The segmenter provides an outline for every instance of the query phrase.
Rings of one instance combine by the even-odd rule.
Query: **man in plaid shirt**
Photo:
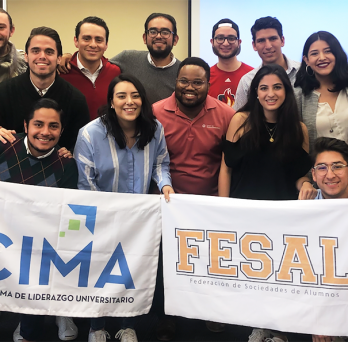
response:
[[[0,181],[10,182],[23,184],[53,187],[77,189],[78,172],[75,160],[71,158],[66,158],[59,156],[58,151],[59,148],[57,144],[63,130],[65,119],[63,112],[54,100],[46,98],[42,98],[34,104],[33,109],[25,115],[24,122],[25,133],[15,134],[16,140],[12,143],[8,142],[4,144],[0,144]],[[21,323],[16,330],[14,334],[14,341],[18,341],[23,339],[23,341],[34,341],[40,339],[40,334],[44,325],[44,316],[23,314],[21,317]],[[77,328],[70,317],[57,317],[56,321],[59,327],[59,338],[63,340],[70,340],[77,337]]]

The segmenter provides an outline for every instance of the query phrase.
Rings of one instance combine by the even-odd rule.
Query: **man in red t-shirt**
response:
[[[211,74],[209,95],[222,101],[232,107],[235,101],[235,96],[238,84],[243,75],[254,69],[250,66],[237,60],[237,56],[240,52],[241,48],[241,41],[239,37],[239,30],[238,25],[229,19],[222,19],[214,25],[212,32],[212,37],[211,42],[214,54],[218,56],[218,63],[211,67]]]

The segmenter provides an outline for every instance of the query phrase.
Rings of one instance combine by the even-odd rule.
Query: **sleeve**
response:
[[[163,186],[168,185],[172,186],[170,173],[169,168],[170,161],[166,143],[164,135],[164,130],[161,124],[157,121],[158,126],[157,130],[160,132],[157,144],[156,155],[154,161],[152,172],[152,179],[156,182],[158,187],[161,192]]]
[[[78,137],[76,143],[74,151],[74,157],[76,161],[78,172],[78,189],[96,191],[100,191],[96,181],[96,173],[94,159],[94,150],[91,141],[90,136],[85,126],[84,128],[80,129]]]
[[[64,165],[64,173],[59,183],[59,187],[62,188],[73,189],[77,189],[78,176],[78,172],[76,163],[74,159],[69,159],[68,163]]]
[[[5,105],[6,101],[5,100],[7,96],[7,92],[4,86],[5,82],[3,82],[1,87],[1,83],[0,85],[0,126],[1,126],[7,129],[11,129],[11,127],[9,127],[6,115],[7,110],[6,112]]]
[[[125,68],[124,64],[126,57],[126,52],[125,50],[123,51],[112,58],[108,61],[118,66],[121,70],[121,72],[125,72]]]
[[[247,100],[248,92],[248,88],[249,88],[245,81],[245,77],[243,76],[240,81],[238,85],[236,93],[236,97],[235,102],[233,108],[236,112],[237,111],[246,104]]]
[[[297,104],[300,117],[300,118],[303,122],[302,107],[302,96],[303,96],[302,92],[302,88],[300,87],[296,87],[295,89],[294,87],[294,91],[296,102]]]
[[[89,111],[87,103],[84,95],[80,91],[75,90],[73,97],[71,111],[73,118],[65,128],[63,132],[62,137],[59,142],[59,146],[63,146],[72,151],[73,151],[79,131],[83,127],[90,121]]]

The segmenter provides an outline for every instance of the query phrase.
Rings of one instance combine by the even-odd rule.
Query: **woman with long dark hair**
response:
[[[145,89],[136,77],[126,74],[122,74],[111,81],[108,90],[106,106],[100,110],[100,117],[91,122],[81,129],[78,136],[74,152],[79,172],[78,189],[101,191],[146,194],[149,190],[151,179],[156,182],[168,202],[170,193],[174,193],[169,172],[169,158],[162,125],[158,122],[153,114],[151,106],[146,96]],[[101,341],[106,339],[107,333],[104,329],[105,323],[105,318],[92,318],[89,341]],[[134,325],[134,318],[123,318],[123,326],[116,336],[122,340],[127,340],[137,341]]]
[[[248,100],[245,106],[236,113],[232,119],[228,130],[224,147],[224,155],[221,167],[219,181],[219,196],[264,200],[286,200],[311,198],[316,191],[305,175],[310,170],[311,162],[308,153],[308,136],[306,127],[300,120],[293,90],[288,77],[284,69],[277,64],[263,66],[256,74],[251,84]]]
[[[292,86],[285,71],[280,65],[271,64],[262,67],[255,76],[251,84],[247,103],[234,116],[231,121],[224,144],[222,161],[219,178],[219,196],[226,197],[261,200],[289,200],[313,198],[316,192],[306,175],[311,167],[311,162],[308,152],[308,136],[306,127],[300,120]],[[248,341],[261,341],[271,336],[271,331],[263,329],[254,329]],[[286,337],[283,333],[273,331],[273,340],[278,342],[287,341]]]
[[[296,76],[295,88],[295,92],[302,113],[303,121],[308,128],[310,152],[316,138],[320,136],[340,139],[348,143],[348,67],[347,56],[337,38],[329,32],[324,31],[320,31],[313,34],[306,40],[303,51],[303,59],[299,70]]]

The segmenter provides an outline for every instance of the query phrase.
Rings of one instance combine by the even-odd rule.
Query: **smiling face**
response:
[[[146,44],[148,49],[150,53],[154,58],[163,59],[169,56],[171,52],[173,47],[177,44],[178,39],[177,35],[170,34],[169,38],[164,38],[158,33],[156,37],[150,38],[147,32],[143,34],[143,38],[144,44]],[[173,26],[171,22],[167,19],[162,17],[158,17],[151,20],[148,24],[147,29],[155,29],[158,31],[164,30],[173,31]]]
[[[266,75],[261,79],[257,89],[257,93],[260,103],[264,110],[265,116],[269,112],[277,112],[278,108],[282,105],[285,99],[286,95],[285,88],[282,82],[278,76],[274,74]]]
[[[206,73],[203,67],[195,65],[184,65],[180,70],[177,79],[175,89],[175,93],[176,99],[179,105],[183,107],[192,108],[198,107],[203,104],[206,99],[208,92],[209,88],[209,84],[207,81]],[[192,85],[193,81],[203,82],[202,86],[198,89],[195,89]],[[186,86],[181,85],[180,80],[189,81],[190,83]]]
[[[214,54],[223,59],[227,59],[235,57],[238,53],[241,42],[242,41],[236,37],[238,37],[236,30],[231,27],[225,26],[221,26],[223,27],[218,28],[215,32],[214,38],[220,36],[225,38],[229,36],[233,36],[237,38],[238,39],[233,43],[229,43],[226,38],[223,43],[222,44],[218,44],[215,39],[211,39],[210,42],[211,42]]]
[[[129,124],[135,125],[136,120],[139,116],[141,112],[142,102],[140,95],[138,91],[132,83],[125,81],[115,84],[113,98],[111,102],[117,116],[119,123],[121,127],[129,127]]]
[[[0,57],[6,54],[7,52],[7,47],[9,40],[9,39],[13,34],[15,30],[13,26],[11,31],[10,26],[9,19],[6,13],[0,13]]]
[[[345,167],[337,173],[333,173],[330,166],[326,175],[318,175],[316,170],[312,169],[312,173],[313,179],[321,190],[322,194],[325,199],[344,198],[348,198],[348,168]],[[315,166],[322,164],[331,165],[335,163],[339,163],[347,165],[347,160],[346,162],[341,153],[334,151],[326,151],[317,155]]]
[[[55,110],[51,108],[40,108],[34,112],[33,118],[30,120],[28,125],[24,122],[25,133],[27,134],[28,146],[32,155],[36,157],[41,156],[49,152],[52,148],[56,146],[60,137],[62,131],[62,127],[59,113]]]
[[[107,48],[106,37],[106,32],[104,28],[98,25],[91,23],[85,23],[81,25],[80,30],[79,36],[74,38],[75,45],[79,50],[79,58],[82,64],[85,65],[90,63],[99,62]]]
[[[41,35],[37,35],[32,38],[29,45],[27,54],[25,54],[25,59],[29,66],[31,76],[33,75],[41,79],[44,79],[52,77],[54,79],[56,72],[57,66],[60,61],[60,57],[57,52],[56,42],[51,38],[47,36]]]
[[[311,44],[308,53],[308,57],[304,56],[303,58],[305,62],[313,71],[316,76],[327,76],[331,74],[335,66],[336,59],[332,52],[330,47],[326,41],[318,40]]]
[[[255,51],[257,51],[264,64],[268,64],[272,63],[281,64],[282,58],[282,51],[281,49],[284,45],[284,37],[279,37],[277,30],[272,28],[263,29],[256,32],[255,40],[252,44]]]

